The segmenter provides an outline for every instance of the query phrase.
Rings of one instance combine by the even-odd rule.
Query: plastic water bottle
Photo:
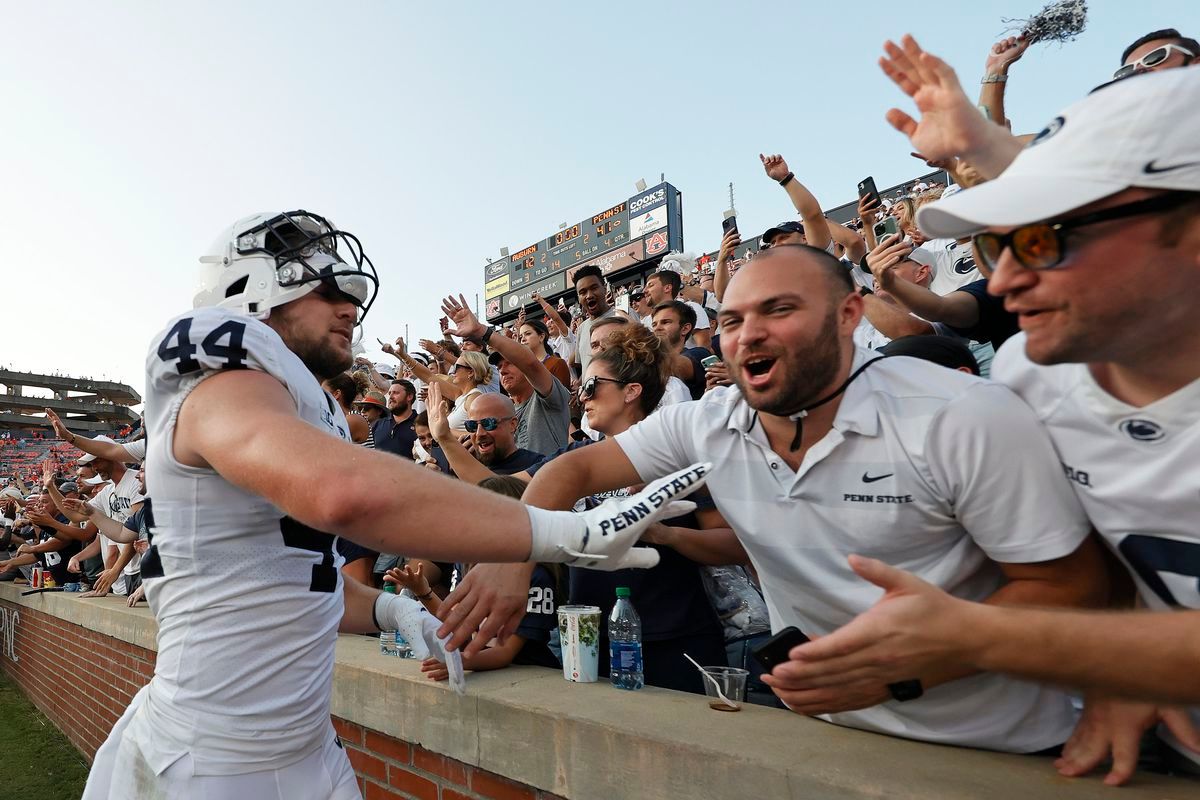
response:
[[[400,658],[401,654],[397,643],[401,640],[398,633],[393,630],[381,630],[379,637],[380,641],[380,651],[382,655]],[[385,583],[384,588],[385,593],[395,594],[395,584],[391,583]]]
[[[626,587],[617,587],[616,592],[617,600],[609,617],[608,630],[610,645],[610,678],[612,685],[620,689],[633,690],[641,689],[644,685],[642,647],[642,630],[640,618],[630,600],[630,589]]]

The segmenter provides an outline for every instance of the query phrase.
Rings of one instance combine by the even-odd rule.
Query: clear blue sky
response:
[[[380,299],[366,321],[366,340],[395,337],[409,323],[413,339],[436,333],[437,301],[446,292],[482,293],[482,265],[503,246],[519,247],[628,197],[639,176],[653,184],[661,172],[683,192],[685,243],[693,253],[716,247],[729,181],[734,181],[742,230],[761,229],[791,215],[787,199],[762,173],[758,152],[781,152],[827,208],[852,199],[857,180],[871,173],[882,188],[923,170],[882,115],[905,100],[875,65],[884,39],[909,32],[956,67],[969,92],[975,93],[988,47],[1006,31],[1002,18],[1031,16],[1044,1],[799,3],[270,3],[28,3],[9,6],[0,40],[0,84],[5,100],[4,171],[0,210],[7,255],[2,269],[0,363],[19,369],[109,376],[141,389],[145,348],[166,320],[190,307],[198,256],[223,228],[247,213],[303,207],[325,215],[360,237],[382,276]],[[1037,131],[1058,110],[1110,76],[1125,45],[1150,29],[1173,26],[1197,36],[1200,3],[1091,0],[1088,30],[1073,44],[1035,46],[1011,72],[1007,111],[1018,131]]]

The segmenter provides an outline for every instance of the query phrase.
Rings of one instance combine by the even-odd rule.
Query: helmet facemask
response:
[[[310,283],[323,282],[343,295],[358,308],[357,322],[360,327],[378,292],[378,277],[372,262],[365,254],[359,240],[352,234],[336,229],[327,219],[303,210],[297,210],[280,214],[237,234],[234,246],[236,253],[241,257],[264,256],[274,260],[276,280],[281,288],[295,287]]]

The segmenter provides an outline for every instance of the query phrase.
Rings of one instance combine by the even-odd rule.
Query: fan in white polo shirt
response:
[[[1170,702],[1198,702],[1200,651],[1200,494],[1196,479],[1200,453],[1200,205],[1200,140],[1193,125],[1162,123],[1192,119],[1200,102],[1200,69],[1172,69],[1108,84],[1060,113],[1012,162],[997,179],[922,210],[920,226],[936,235],[973,238],[983,266],[992,270],[988,291],[1003,295],[1023,329],[998,352],[994,375],[1020,395],[1046,425],[1071,484],[1098,531],[1131,572],[1143,606],[1168,613],[1086,615],[986,609],[954,602],[880,565],[860,565],[873,581],[888,588],[887,600],[827,640],[794,650],[798,673],[813,681],[852,670],[882,678],[898,669],[918,668],[927,655],[953,652],[974,664],[1089,690],[1082,720],[1057,766],[1066,775],[1082,775],[1113,755],[1106,783],[1121,784],[1134,773],[1144,730],[1162,721],[1158,734],[1175,750],[1164,753],[1172,770],[1200,774],[1200,708],[1179,709]],[[1008,148],[987,123],[955,132],[926,127],[927,135],[963,142],[992,157]],[[970,107],[965,93],[947,92],[938,111]],[[923,78],[946,86],[954,77],[945,66]],[[936,632],[917,631],[932,613],[939,619]],[[897,77],[905,91],[918,91],[921,84]],[[902,58],[921,52],[908,41]]]
[[[763,252],[734,277],[722,302],[723,352],[739,388],[714,389],[697,402],[668,407],[621,435],[558,459],[537,475],[525,497],[532,504],[553,509],[577,496],[655,478],[699,457],[716,464],[708,485],[718,508],[734,529],[760,576],[775,631],[793,624],[812,636],[825,636],[871,606],[880,594],[847,567],[846,554],[864,553],[895,562],[962,598],[998,603],[1082,605],[1103,601],[1107,588],[1100,549],[1053,456],[1049,441],[1028,408],[1002,386],[912,358],[879,358],[851,343],[863,306],[843,266],[829,255],[803,245],[786,245]],[[922,740],[1016,752],[1037,752],[1066,742],[1076,718],[1066,695],[996,674],[979,674],[946,663],[910,678],[904,687],[861,681],[814,690],[768,676],[773,689],[794,710],[844,725]]]

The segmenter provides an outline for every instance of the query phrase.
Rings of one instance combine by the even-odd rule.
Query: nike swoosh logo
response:
[[[1144,170],[1145,174],[1157,174],[1191,167],[1200,166],[1200,162],[1190,162],[1163,167],[1157,166],[1153,160],[1145,165]]]
[[[883,475],[875,476],[870,476],[865,471],[861,479],[865,483],[871,483],[890,477],[894,475],[894,473],[888,473]]]

